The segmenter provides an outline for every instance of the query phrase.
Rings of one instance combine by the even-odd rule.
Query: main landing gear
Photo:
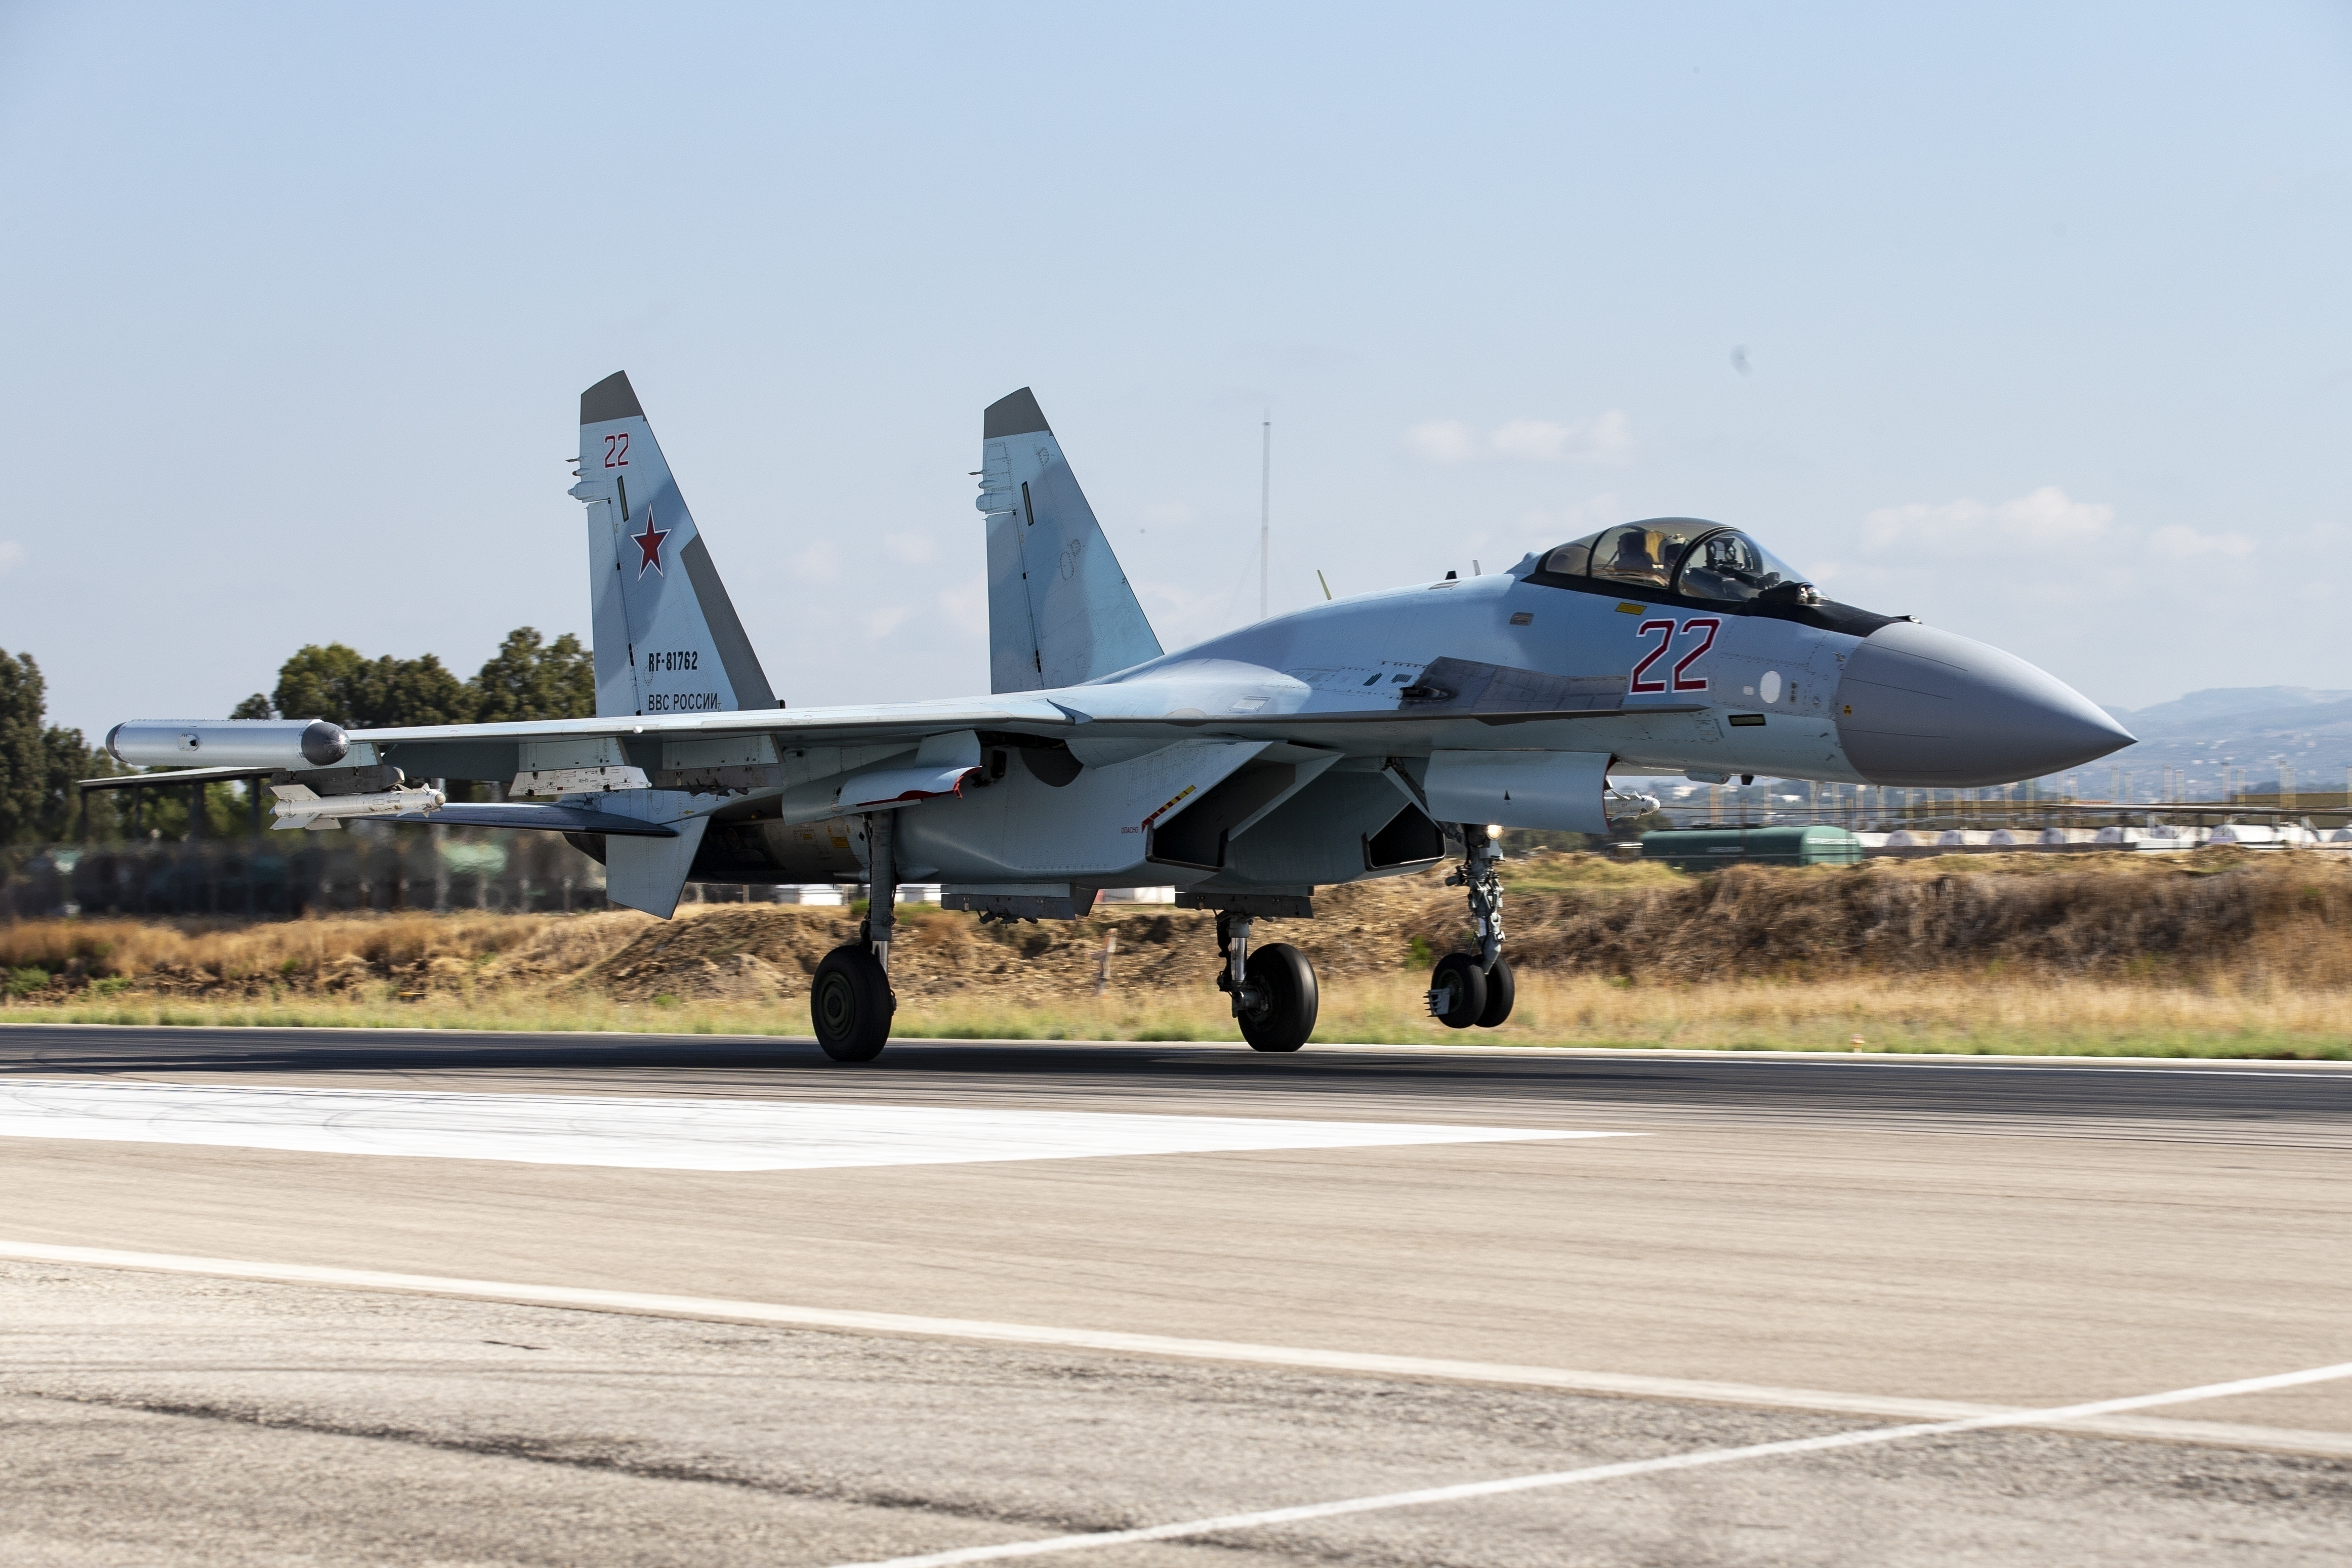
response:
[[[857,1063],[871,1061],[881,1053],[889,1037],[896,1002],[888,978],[888,955],[894,931],[896,887],[893,851],[894,814],[881,811],[868,816],[871,892],[868,919],[861,924],[858,942],[832,950],[820,963],[814,977],[811,994],[812,1023],[817,1042],[826,1056],[835,1061]]]
[[[1224,962],[1216,980],[1220,989],[1231,994],[1234,1015],[1247,1043],[1258,1052],[1286,1052],[1297,1050],[1312,1034],[1319,1008],[1318,988],[1313,967],[1304,953],[1288,943],[1270,943],[1253,952],[1249,944],[1253,922],[1248,915],[1227,910],[1217,913],[1219,953]]]
[[[1516,999],[1515,978],[1503,955],[1502,889],[1496,868],[1499,856],[1484,825],[1463,824],[1459,829],[1465,847],[1465,864],[1449,877],[1445,885],[1466,887],[1474,931],[1480,941],[1479,952],[1452,952],[1438,960],[1426,1000],[1432,1016],[1451,1028],[1497,1027],[1509,1017]]]

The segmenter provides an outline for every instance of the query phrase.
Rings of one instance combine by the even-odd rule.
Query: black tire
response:
[[[879,1055],[888,1039],[896,1003],[887,973],[870,951],[857,946],[842,946],[829,952],[817,968],[811,986],[811,1016],[816,1040],[827,1057],[840,1062],[868,1062]]]
[[[1255,1051],[1289,1053],[1304,1046],[1314,1029],[1319,1008],[1318,984],[1311,963],[1300,951],[1287,943],[1273,943],[1253,950],[1245,963],[1246,981],[1261,998],[1258,1007],[1243,1009],[1238,1020],[1244,1038]]]
[[[1487,1005],[1487,980],[1477,955],[1465,952],[1451,952],[1439,960],[1433,972],[1431,990],[1436,994],[1432,1016],[1447,1026],[1457,1029],[1470,1027],[1480,1021]]]
[[[1510,1016],[1515,1003],[1516,992],[1515,977],[1507,959],[1498,955],[1495,964],[1486,974],[1486,994],[1485,1005],[1476,1020],[1476,1026],[1483,1028],[1496,1028]]]

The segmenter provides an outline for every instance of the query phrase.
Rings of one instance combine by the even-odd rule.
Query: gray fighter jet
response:
[[[1481,947],[1436,963],[1431,1012],[1454,1027],[1498,1026],[1513,1006],[1494,827],[1597,833],[1655,803],[1612,788],[1612,771],[1718,782],[1747,774],[1933,788],[2010,783],[2091,761],[2134,739],[2096,706],[2032,665],[1948,632],[1832,602],[1743,531],[1691,518],[1649,519],[1532,553],[1504,574],[1405,584],[1278,616],[1172,654],[1163,651],[1034,397],[1024,388],[985,410],[981,475],[991,622],[990,695],[881,706],[786,709],[776,700],[626,375],[617,373],[583,394],[577,498],[585,503],[598,715],[593,719],[345,731],[321,721],[127,721],[107,738],[120,761],[267,781],[280,827],[330,828],[358,817],[557,830],[606,865],[611,900],[667,918],[687,883],[870,882],[871,910],[858,941],[826,956],[812,984],[813,1028],[835,1060],[871,1060],[889,1037],[893,889],[901,881],[940,881],[943,904],[992,919],[1076,919],[1108,888],[1174,884],[1180,906],[1216,911],[1223,991],[1250,1046],[1287,1052],[1308,1039],[1318,1010],[1315,972],[1295,946],[1250,942],[1254,919],[1310,916],[1314,889],[1456,860]],[[494,780],[505,804],[447,805],[431,780]]]

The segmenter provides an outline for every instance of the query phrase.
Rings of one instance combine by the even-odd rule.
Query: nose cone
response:
[[[2089,762],[2134,742],[2136,738],[2095,704],[2046,672],[1997,648],[1914,623],[1895,621],[1877,630],[1849,656],[1834,701],[1842,745],[1853,767],[1871,783],[1901,786],[1968,787],[2016,782]]]

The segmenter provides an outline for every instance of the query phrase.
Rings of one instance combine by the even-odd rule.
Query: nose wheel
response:
[[[1516,979],[1507,960],[1498,955],[1486,975],[1486,1001],[1476,1021],[1477,1027],[1496,1028],[1510,1016],[1516,999]]]
[[[1433,971],[1426,1001],[1432,1016],[1450,1028],[1497,1027],[1509,1017],[1516,1001],[1516,979],[1500,949],[1503,942],[1502,889],[1496,866],[1499,858],[1484,826],[1465,824],[1459,826],[1465,851],[1465,864],[1447,879],[1447,885],[1465,887],[1474,931],[1480,940],[1480,952],[1450,953],[1440,959]]]
[[[1428,1002],[1432,1016],[1451,1028],[1466,1028],[1477,1024],[1484,1016],[1487,999],[1486,975],[1475,954],[1454,952],[1440,959],[1433,973]]]

